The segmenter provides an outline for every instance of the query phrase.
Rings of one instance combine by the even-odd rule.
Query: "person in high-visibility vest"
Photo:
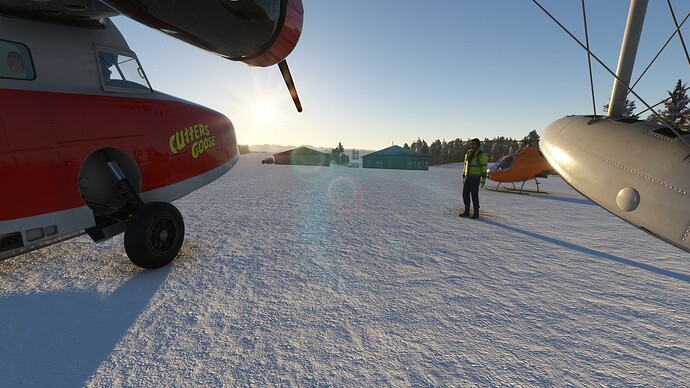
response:
[[[481,150],[481,142],[476,137],[470,141],[470,147],[465,156],[463,174],[463,199],[465,208],[464,212],[459,215],[461,217],[469,217],[473,219],[479,218],[479,187],[484,187],[487,174],[487,163],[488,159],[487,154]],[[471,216],[469,211],[470,205],[470,195],[473,206],[473,212]]]

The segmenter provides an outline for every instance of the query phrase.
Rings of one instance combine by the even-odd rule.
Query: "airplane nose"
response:
[[[539,142],[539,149],[553,168],[568,182],[569,172],[573,167],[574,160],[571,155],[570,148],[570,143],[562,141],[561,134],[570,125],[578,119],[573,116],[559,119],[550,124],[543,132]]]

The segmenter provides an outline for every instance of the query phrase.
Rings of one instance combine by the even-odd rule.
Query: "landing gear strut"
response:
[[[106,150],[101,150],[101,154],[109,169],[118,181],[120,187],[126,195],[126,203],[122,208],[132,214],[125,222],[124,241],[125,250],[131,262],[142,268],[153,269],[162,267],[168,264],[176,257],[180,250],[183,242],[185,231],[183,219],[179,211],[174,205],[164,202],[156,202],[144,203],[116,162],[111,158]]]

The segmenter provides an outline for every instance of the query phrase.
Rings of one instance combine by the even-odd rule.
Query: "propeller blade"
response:
[[[296,88],[289,69],[286,60],[282,60],[282,61],[278,63],[279,68],[294,102],[298,112],[302,112],[302,106],[297,93]]]

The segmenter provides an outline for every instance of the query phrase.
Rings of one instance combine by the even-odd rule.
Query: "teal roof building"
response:
[[[428,170],[428,156],[424,154],[406,149],[396,145],[362,156],[363,168],[397,169],[410,170]]]

